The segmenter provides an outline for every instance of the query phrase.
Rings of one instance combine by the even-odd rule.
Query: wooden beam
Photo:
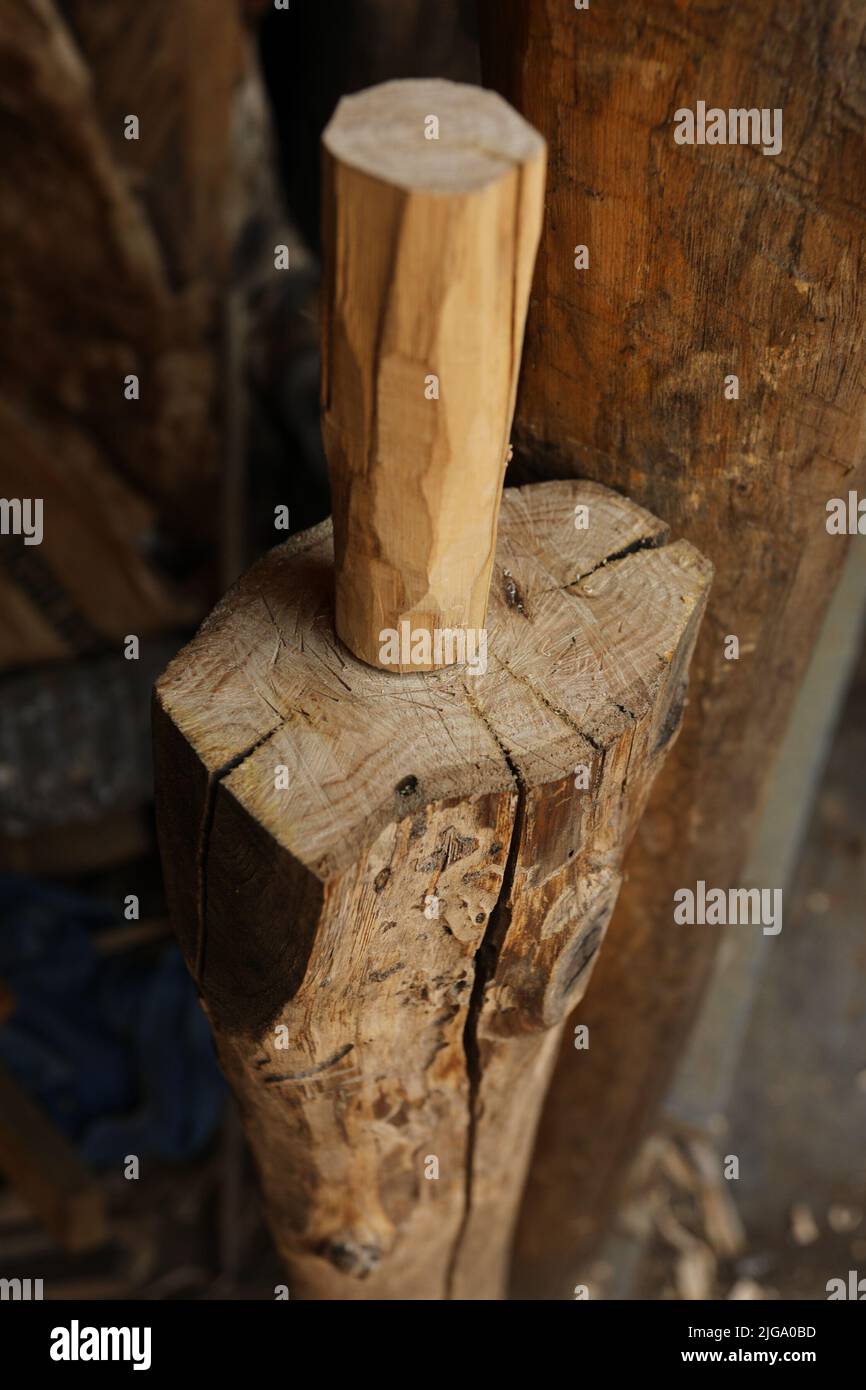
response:
[[[566,1297],[608,1220],[621,1180],[694,1016],[719,938],[713,928],[679,930],[672,922],[672,893],[701,879],[723,888],[737,882],[766,778],[845,552],[845,538],[827,534],[825,502],[864,484],[866,320],[862,290],[866,241],[863,150],[866,74],[862,60],[866,18],[857,0],[792,0],[781,10],[751,0],[723,9],[655,0],[616,0],[581,11],[552,0],[480,0],[484,75],[545,135],[549,145],[548,212],[534,282],[515,428],[521,477],[586,475],[635,497],[711,557],[717,577],[694,665],[688,719],[677,750],[660,778],[627,865],[627,878],[602,962],[579,1019],[590,1027],[591,1048],[578,1058],[564,1048],[542,1125],[519,1236],[516,1290],[523,1297]],[[756,147],[675,144],[673,114],[701,99],[720,107],[782,109],[781,153],[766,156]],[[724,659],[726,635],[739,637],[739,661]],[[575,246],[588,247],[589,268],[575,269]],[[739,377],[739,398],[725,398],[726,376]]]
[[[464,667],[399,677],[368,667],[339,644],[332,628],[333,540],[329,522],[268,553],[230,593],[157,684],[154,724],[160,841],[172,917],[214,1030],[221,1062],[234,1088],[260,1170],[271,1226],[290,1273],[292,1298],[496,1298],[504,1288],[510,1239],[541,1098],[565,1017],[586,987],[619,883],[621,855],[681,720],[689,658],[704,604],[710,568],[686,541],[665,545],[665,528],[632,502],[590,484],[563,483],[505,492],[493,575],[487,672],[470,676]],[[590,528],[575,529],[576,508],[584,507]]]

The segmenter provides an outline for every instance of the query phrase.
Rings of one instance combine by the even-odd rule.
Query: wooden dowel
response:
[[[342,100],[324,134],[323,226],[324,258],[322,417],[331,480],[336,556],[336,629],[353,654],[370,664],[400,671],[434,669],[456,659],[433,640],[436,631],[483,629],[529,289],[541,222],[545,164],[545,142],[497,96],[474,87],[433,80],[391,82]],[[408,634],[394,662],[383,633]],[[423,640],[413,643],[414,633],[430,634],[430,661]]]

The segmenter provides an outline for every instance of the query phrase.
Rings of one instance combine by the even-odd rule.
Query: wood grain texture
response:
[[[322,410],[324,442],[329,461],[337,564],[336,627],[352,653],[372,665],[382,665],[380,632],[408,622],[410,632],[483,628],[529,288],[540,229],[545,159],[544,143],[501,99],[478,88],[434,79],[386,83],[341,101],[323,136],[324,165],[323,224],[324,257]],[[397,670],[429,670],[448,662],[418,660],[399,663]],[[425,122],[438,119],[438,138],[425,138]]]
[[[188,557],[213,540],[220,455],[216,429],[218,365],[218,288],[225,271],[225,219],[220,216],[229,151],[230,69],[239,25],[231,6],[161,5],[163,26],[152,5],[64,6],[81,27],[81,45],[52,0],[23,0],[0,11],[0,128],[6,173],[0,232],[10,252],[0,267],[0,308],[6,328],[0,348],[0,441],[5,461],[2,494],[45,499],[45,542],[27,550],[0,536],[0,600],[10,617],[0,640],[0,666],[18,666],[95,649],[130,632],[142,635],[185,623],[198,614],[154,560],[156,535],[181,537]],[[209,36],[192,54],[184,21],[195,13]],[[123,140],[123,115],[140,115],[141,140]],[[139,377],[140,399],[124,398],[126,376]],[[156,215],[159,201],[170,206],[176,222]],[[194,167],[193,147],[204,167]]]
[[[59,0],[59,6],[88,66],[93,99],[114,160],[142,202],[161,247],[173,285],[199,284],[205,294],[226,277],[229,249],[226,198],[233,175],[230,134],[236,92],[248,61],[240,5],[234,0],[151,0],[145,5],[129,0],[93,4],[91,0]],[[140,139],[133,141],[124,138],[124,120],[129,113],[139,116]]]
[[[617,890],[622,852],[681,719],[688,662],[705,601],[710,568],[687,542],[664,544],[667,529],[636,505],[592,484],[557,483],[504,493],[491,597],[487,672],[473,677],[460,668],[400,677],[356,661],[335,638],[332,623],[333,540],[329,522],[267,554],[227,596],[157,684],[155,742],[160,842],[173,920],[214,1029],[221,1062],[236,1092],[260,1170],[272,1227],[290,1271],[291,1296],[326,1298],[498,1298],[537,1113],[563,1021],[585,988]],[[577,504],[589,507],[589,531],[574,529]],[[424,1177],[430,1158],[438,1160],[438,1178]]]
[[[520,1297],[566,1297],[600,1235],[649,1113],[667,1082],[711,965],[719,934],[673,926],[672,893],[700,878],[723,887],[736,884],[768,772],[844,554],[845,541],[825,531],[825,502],[864,482],[866,167],[863,162],[866,14],[854,0],[729,5],[620,0],[582,12],[550,0],[481,0],[484,74],[545,136],[550,144],[547,213],[532,295],[515,425],[518,478],[584,475],[628,492],[710,556],[717,576],[693,667],[689,713],[682,739],[658,782],[628,861],[628,874],[604,956],[579,1020],[589,1025],[593,1044],[578,1068],[564,1049],[546,1110],[519,1237],[516,1291]],[[746,146],[683,146],[673,143],[673,112],[700,99],[721,107],[783,108],[783,149],[776,157]],[[725,635],[739,636],[740,661],[723,659]],[[574,245],[589,246],[590,269],[574,270]],[[724,399],[724,376],[739,375],[739,400]]]

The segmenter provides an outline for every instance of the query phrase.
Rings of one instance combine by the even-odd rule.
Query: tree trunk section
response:
[[[676,928],[671,895],[679,887],[736,885],[768,773],[844,555],[846,541],[825,530],[827,500],[863,484],[866,344],[864,297],[864,139],[866,14],[854,0],[767,6],[757,0],[721,7],[625,0],[579,11],[551,0],[480,0],[484,80],[499,89],[549,141],[548,209],[531,300],[515,427],[518,478],[584,475],[632,495],[709,555],[717,573],[693,668],[689,709],[682,738],[658,783],[627,863],[627,880],[593,988],[580,1013],[593,1041],[579,1068],[564,1048],[543,1120],[518,1239],[515,1290],[519,1296],[569,1298],[575,1274],[605,1229],[621,1180],[684,1042],[719,942],[715,928]],[[776,157],[747,146],[676,145],[673,114],[699,100],[721,107],[783,108],[783,147]],[[574,269],[574,245],[589,247],[589,269]],[[739,636],[740,660],[723,657],[727,634]],[[739,399],[724,398],[728,374],[739,376]]]
[[[159,681],[154,712],[159,836],[173,920],[208,1014],[258,1162],[272,1229],[288,1267],[291,1297],[366,1299],[500,1298],[537,1113],[564,1020],[586,986],[618,887],[622,854],[682,715],[688,664],[709,583],[710,567],[686,541],[664,544],[667,530],[640,507],[591,484],[553,483],[504,494],[491,593],[487,671],[473,677],[463,667],[397,677],[362,664],[337,642],[333,630],[333,541],[330,521],[270,552],[231,591]],[[587,507],[588,530],[574,526],[577,506]]]

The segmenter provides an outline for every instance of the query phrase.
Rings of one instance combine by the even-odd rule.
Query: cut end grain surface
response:
[[[345,165],[407,191],[457,193],[481,188],[501,178],[512,167],[543,156],[545,141],[501,96],[475,86],[437,79],[386,82],[358,94],[342,98],[324,134],[323,143],[332,157]],[[438,137],[430,139],[430,117],[439,121]]]
[[[536,772],[553,765],[552,743],[592,740],[602,744],[627,715],[645,711],[705,586],[707,567],[685,541],[657,550],[666,535],[662,524],[631,502],[592,484],[555,483],[505,492],[488,620],[488,670],[471,677],[465,667],[405,676],[373,669],[350,654],[332,631],[332,530],[329,521],[269,552],[226,597],[158,683],[158,700],[209,773],[321,883],[334,879],[388,823],[442,800],[501,790],[512,783],[511,761]],[[592,524],[586,533],[574,530],[574,497],[590,505]],[[286,765],[291,793],[274,788],[273,768]]]

